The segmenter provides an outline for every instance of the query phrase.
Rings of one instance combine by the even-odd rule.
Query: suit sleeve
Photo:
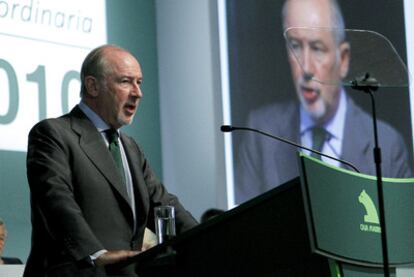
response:
[[[240,144],[239,149],[235,152],[237,152],[237,156],[235,170],[235,190],[236,202],[240,204],[256,196],[265,191],[263,184],[262,175],[260,172],[261,162],[257,157],[260,155],[259,142],[255,140],[255,136],[251,133],[247,133],[243,135],[243,139]]]
[[[194,217],[192,216],[190,212],[185,209],[176,196],[168,192],[166,188],[160,180],[156,176],[149,164],[148,161],[140,148],[135,142],[134,144],[138,149],[140,164],[147,190],[149,195],[150,207],[148,218],[148,227],[153,230],[154,230],[153,213],[153,209],[158,206],[165,205],[171,205],[175,207],[176,225],[177,234],[190,229],[198,224]]]
[[[27,158],[27,173],[31,194],[32,213],[37,214],[36,219],[38,221],[40,217],[43,222],[34,222],[34,226],[44,226],[44,230],[34,235],[45,236],[50,238],[66,250],[76,260],[82,260],[97,251],[104,248],[92,232],[88,224],[83,216],[82,212],[75,199],[72,181],[72,173],[69,164],[70,156],[70,152],[65,141],[65,130],[58,124],[54,124],[54,120],[46,120],[37,125],[30,131]]]
[[[408,150],[404,141],[402,137],[398,132],[392,129],[388,132],[388,138],[384,135],[382,138],[386,140],[391,140],[389,149],[383,149],[385,154],[383,157],[384,169],[385,173],[383,174],[385,177],[400,178],[412,178],[413,174],[412,170],[411,163],[408,156]]]

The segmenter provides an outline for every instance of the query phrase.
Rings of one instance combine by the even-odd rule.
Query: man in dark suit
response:
[[[297,157],[297,149],[288,144],[252,133],[243,133],[243,142],[239,151],[236,172],[236,203],[241,203],[253,197],[265,192],[298,176],[299,172]],[[345,132],[343,138],[342,154],[340,158],[353,164],[363,173],[372,175],[376,174],[372,151],[374,147],[372,124],[372,118],[354,103],[349,97],[345,120]],[[250,114],[247,125],[277,136],[285,138],[300,144],[299,104],[292,102],[286,103],[275,103],[259,109]],[[378,124],[379,137],[382,153],[382,172],[384,177],[412,177],[412,171],[408,162],[407,150],[402,138],[394,129],[380,120]],[[270,124],[272,118],[277,118],[279,124]],[[346,165],[335,163],[335,165],[350,169]],[[329,159],[324,159],[325,162],[332,163]],[[327,147],[331,147],[328,140]]]
[[[176,212],[176,227],[178,233],[188,230],[198,223],[182,206],[174,195],[169,194],[161,182],[157,179],[141,149],[133,139],[118,131],[120,127],[131,123],[143,95],[141,89],[143,76],[139,63],[131,53],[116,46],[106,45],[95,49],[86,57],[81,70],[81,102],[68,114],[56,119],[47,119],[37,124],[30,132],[27,159],[27,172],[31,194],[32,218],[32,246],[25,271],[24,276],[136,276],[134,265],[119,266],[119,262],[123,261],[138,254],[142,246],[144,231],[146,227],[154,231],[153,208],[160,205],[174,205]],[[112,150],[117,149],[114,157],[108,149]]]
[[[2,256],[3,254],[5,244],[7,236],[7,231],[6,226],[3,220],[0,217],[0,265],[5,264],[23,264],[21,260],[19,258],[11,257],[4,257]]]
[[[350,58],[350,45],[345,39],[344,22],[337,0],[286,0],[283,9],[283,26],[287,30],[288,57],[298,101],[283,103],[274,103],[251,112],[248,117],[248,126],[282,137],[332,156],[352,163],[363,173],[375,175],[375,167],[372,150],[374,148],[372,118],[355,104],[341,85],[341,80],[347,76]],[[237,153],[235,173],[235,195],[237,204],[243,202],[283,183],[299,175],[295,148],[284,143],[261,137],[256,134],[243,134],[243,139]],[[412,173],[409,163],[406,147],[400,135],[390,126],[380,121],[378,127],[382,156],[383,177],[411,177]],[[322,156],[322,160],[337,166],[345,166]],[[317,146],[316,140],[319,136],[321,143]]]

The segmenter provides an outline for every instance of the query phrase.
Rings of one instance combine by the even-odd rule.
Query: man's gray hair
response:
[[[107,65],[107,61],[104,52],[106,48],[115,48],[124,51],[129,52],[121,47],[114,45],[109,44],[103,45],[98,47],[94,49],[88,54],[83,62],[80,73],[81,85],[80,95],[82,99],[86,94],[86,89],[85,78],[88,76],[93,76],[99,80],[105,77],[111,68]]]
[[[333,30],[335,37],[335,41],[336,41],[338,45],[343,42],[345,41],[345,24],[341,9],[337,0],[329,0],[330,4],[331,12],[331,20],[332,26],[320,26],[323,27],[332,28],[336,30]],[[293,0],[286,0],[283,6],[282,11],[282,23],[285,30],[287,28],[286,24],[287,8],[287,3]],[[296,27],[308,27],[306,26],[293,26]],[[301,0],[297,0],[295,1],[299,1]]]

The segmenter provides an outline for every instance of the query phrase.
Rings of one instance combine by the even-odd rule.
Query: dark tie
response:
[[[316,126],[312,128],[312,149],[321,152],[322,150],[322,148],[326,140],[328,132],[323,128]],[[321,155],[317,154],[312,152],[311,155],[313,157],[318,158],[316,159],[321,159]]]
[[[104,131],[106,132],[107,137],[109,145],[109,150],[111,153],[117,167],[122,179],[122,180],[125,185],[125,175],[122,160],[120,149],[120,146],[118,140],[119,135],[116,129],[109,129]]]
[[[126,188],[128,196],[129,203],[132,209],[134,222],[134,234],[136,230],[136,218],[135,203],[133,187],[131,182],[126,179],[124,168],[123,166],[121,153],[120,149],[119,140],[118,141],[119,136],[118,132],[114,129],[105,130],[109,145],[109,150],[111,153],[120,174],[124,185],[126,185]]]

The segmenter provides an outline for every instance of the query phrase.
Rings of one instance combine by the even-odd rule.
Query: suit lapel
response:
[[[342,152],[342,159],[349,161],[357,165],[362,163],[365,161],[360,157],[365,157],[370,154],[366,152],[370,151],[371,135],[372,137],[370,126],[366,126],[364,121],[361,120],[361,112],[350,97],[348,97],[348,106],[346,114],[345,125],[344,130]]]
[[[278,110],[273,113],[281,116],[276,119],[277,123],[272,131],[272,133],[291,141],[298,143],[300,143],[299,110],[298,102],[286,102],[283,106],[283,111]],[[294,147],[283,142],[274,142],[275,148],[274,156],[275,162],[275,168],[278,168],[278,183],[281,184],[299,175],[297,158],[297,154],[299,150]],[[280,108],[280,105],[276,106]]]
[[[106,146],[101,134],[97,130],[93,124],[77,106],[71,112],[71,118],[72,128],[79,136],[79,143],[80,147],[85,153],[91,161],[101,173],[129,205],[129,202],[126,188],[117,170],[115,170],[116,166]]]
[[[149,208],[149,200],[143,197],[148,196],[148,191],[145,185],[146,183],[143,175],[143,171],[140,167],[144,163],[140,160],[141,156],[137,149],[136,144],[128,137],[121,133],[121,139],[126,153],[131,174],[133,182],[135,199],[135,203],[137,207],[137,213],[140,213],[142,215],[146,215]],[[137,220],[144,219],[145,216],[138,217],[137,215]]]

